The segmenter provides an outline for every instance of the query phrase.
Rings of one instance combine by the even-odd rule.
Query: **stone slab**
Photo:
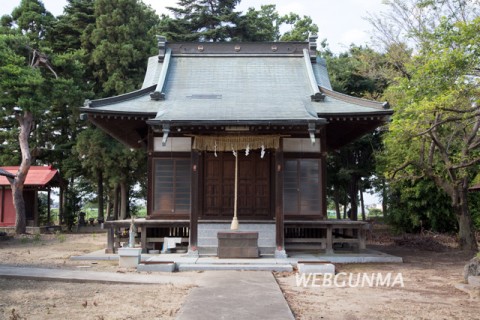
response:
[[[142,248],[119,248],[118,251],[118,256],[121,257],[139,257],[141,256]]]
[[[248,271],[264,271],[287,272],[293,272],[293,267],[289,264],[224,264],[214,263],[216,264],[208,263],[203,263],[189,264],[180,263],[178,266],[178,271],[223,271],[227,270]]]
[[[166,275],[158,274],[146,274],[124,273],[107,272],[80,270],[52,269],[42,268],[27,268],[15,266],[0,266],[0,277],[7,278],[34,280],[59,281],[86,283],[84,282],[105,283],[138,284],[169,284],[188,285],[195,284],[200,276],[197,273],[193,279],[190,275],[175,274],[175,273]]]
[[[193,289],[182,306],[177,316],[177,320],[219,319],[238,320],[251,319],[274,320],[293,320],[294,317],[276,281],[271,272],[251,272],[229,271],[219,271],[215,272],[205,273],[199,286]]]
[[[468,284],[473,286],[475,287],[479,287],[480,289],[480,276],[469,276],[468,279]]]
[[[140,256],[120,256],[118,262],[119,260],[119,267],[128,268],[136,268],[139,264],[141,260]]]
[[[169,263],[150,263],[146,264],[144,263],[140,263],[137,267],[137,271],[140,272],[174,272],[176,268],[176,264],[173,262]]]
[[[329,263],[298,263],[297,265],[298,271],[299,273],[303,273],[330,274],[335,274],[335,267],[333,264]]]

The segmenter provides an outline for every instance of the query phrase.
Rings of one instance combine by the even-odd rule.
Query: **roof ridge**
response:
[[[84,103],[84,107],[88,107],[92,108],[104,106],[116,103],[133,99],[150,93],[156,89],[157,84],[143,88],[127,93],[111,97],[104,98],[93,100],[86,99]]]
[[[350,96],[349,95],[334,91],[335,90],[330,90],[322,86],[319,86],[321,92],[328,96],[342,101],[360,105],[364,107],[374,108],[380,110],[388,110],[390,106],[388,102],[382,102],[361,98]]]

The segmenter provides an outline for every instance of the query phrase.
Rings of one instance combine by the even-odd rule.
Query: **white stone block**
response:
[[[333,264],[329,263],[299,263],[297,264],[298,272],[301,273],[308,273],[335,274],[335,267]]]
[[[118,251],[119,261],[119,265],[120,267],[131,268],[136,268],[140,262],[141,260],[141,255],[142,249],[140,248],[119,248]]]

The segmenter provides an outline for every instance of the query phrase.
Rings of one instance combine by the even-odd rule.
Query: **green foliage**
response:
[[[174,40],[187,41],[226,41],[232,39],[235,35],[235,28],[238,21],[239,13],[234,11],[237,4],[240,3],[240,0],[178,0],[178,7],[167,7],[175,16],[176,20],[168,20],[167,29],[181,31],[176,34],[170,33]]]
[[[66,240],[66,238],[65,234],[62,234],[61,231],[56,231],[55,234],[55,238],[61,243],[65,242]]]
[[[33,241],[37,243],[41,241],[41,234],[39,233],[35,233],[33,237]]]
[[[382,210],[375,208],[371,208],[373,209],[369,209],[368,213],[368,217],[370,218],[375,217],[382,217],[383,215],[383,214]]]
[[[431,230],[439,232],[454,232],[458,231],[458,227],[455,216],[450,204],[450,198],[431,181],[427,179],[422,179],[414,182],[410,181],[399,182],[391,186],[388,221],[396,230],[406,232],[418,232],[422,230]]]
[[[276,9],[276,5],[262,5],[258,11],[254,8],[250,8],[242,15],[240,21],[239,19],[237,34],[235,40],[239,40],[252,42],[257,41],[273,41],[280,38],[280,16]]]
[[[395,113],[385,140],[385,150],[382,161],[385,165],[386,176],[394,181],[399,181],[404,187],[410,180],[417,184],[420,179],[426,179],[432,182],[449,197],[449,207],[453,208],[458,222],[460,245],[463,249],[473,250],[477,248],[473,228],[470,221],[472,217],[468,205],[468,187],[479,170],[480,154],[480,112],[480,88],[478,78],[472,76],[480,64],[480,18],[468,22],[451,23],[443,19],[435,30],[422,36],[423,41],[417,55],[406,66],[408,77],[399,79],[397,84],[388,88],[387,95],[395,108]],[[449,225],[449,215],[444,214],[439,216],[433,212],[425,217],[430,219],[431,227],[442,230]],[[410,215],[416,215],[416,222],[413,217],[404,219],[413,222],[413,226],[418,226],[418,221],[423,221],[423,214],[414,210],[402,210]],[[424,196],[420,198],[429,199],[429,208],[435,208],[441,200]],[[441,223],[436,217],[442,217],[446,221]],[[406,193],[407,189],[401,192]]]
[[[54,20],[53,15],[45,9],[43,2],[36,0],[22,0],[19,6],[14,9],[11,15],[12,20],[20,31],[28,37],[34,47],[38,47],[40,45],[41,41],[45,39]]]
[[[165,35],[169,41],[279,41],[306,41],[309,34],[318,32],[318,28],[308,16],[301,17],[293,12],[280,17],[274,4],[262,5],[259,10],[250,7],[245,13],[234,10],[241,1],[237,0],[220,1],[216,0],[179,0],[176,7],[167,7],[173,13],[174,19],[163,14],[157,30],[159,34]],[[290,27],[284,34],[280,33],[281,26]]]
[[[300,17],[299,15],[294,13],[290,13],[280,18],[280,23],[290,26],[290,30],[286,31],[280,38],[280,41],[307,41],[309,34],[318,34],[318,26],[312,22],[311,17],[307,16]]]
[[[375,99],[379,99],[387,87],[396,75],[388,61],[388,54],[381,54],[368,47],[356,46],[352,45],[349,50],[338,55],[333,55],[328,49],[324,49],[322,54],[326,58],[333,90],[354,96]]]
[[[95,79],[95,86],[94,90],[97,95],[104,97],[121,94],[135,90],[142,83],[148,57],[155,54],[156,46],[153,28],[158,25],[159,21],[157,16],[151,8],[136,0],[96,0],[94,7],[94,12],[96,24],[91,33],[91,42],[93,46],[90,63]]]
[[[473,222],[476,229],[476,230],[480,230],[480,192],[470,192],[469,195],[468,200],[468,204],[470,212],[471,213]]]

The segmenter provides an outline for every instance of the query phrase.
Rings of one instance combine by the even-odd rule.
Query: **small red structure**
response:
[[[26,178],[24,186],[24,196],[26,212],[27,225],[39,227],[38,200],[38,191],[48,191],[48,220],[50,220],[50,191],[52,187],[60,187],[63,185],[62,180],[58,171],[50,166],[31,166]],[[18,170],[19,166],[0,167],[0,195],[0,227],[15,226],[16,214],[13,202],[12,192],[10,184],[6,176],[15,176]]]

